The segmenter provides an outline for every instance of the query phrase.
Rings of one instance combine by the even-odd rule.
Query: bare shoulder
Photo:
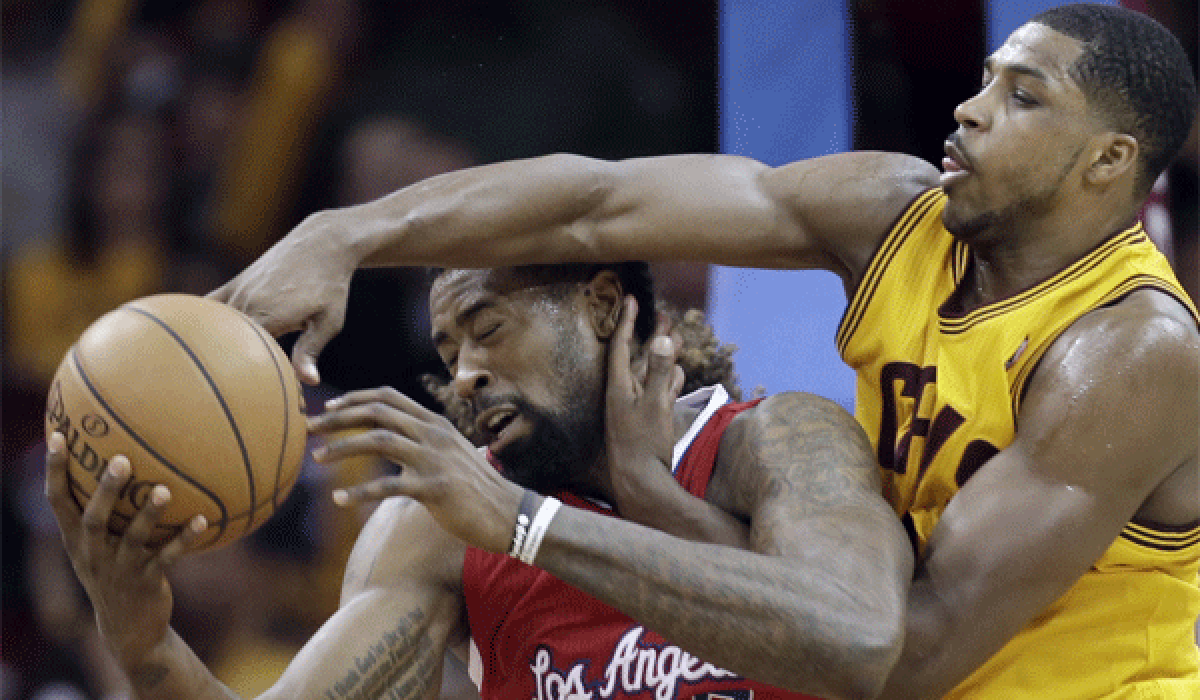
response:
[[[367,588],[401,586],[412,584],[436,585],[454,590],[460,590],[465,544],[445,531],[419,502],[405,497],[392,497],[381,502],[362,529],[351,553],[343,580],[342,599],[347,599]]]
[[[874,151],[857,151],[830,155],[801,161],[770,169],[766,178],[782,197],[797,187],[823,187],[833,196],[843,196],[847,193],[857,194],[862,199],[902,206],[921,191],[939,185],[939,173],[936,167],[922,159],[902,153]]]
[[[905,154],[881,152],[851,152],[807,160],[772,169],[763,175],[764,187],[770,195],[797,219],[796,226],[820,241],[825,249],[841,263],[842,276],[849,290],[856,286],[875,251],[904,210],[921,192],[938,185],[940,172],[928,162]]]
[[[854,502],[863,497],[877,497],[880,492],[880,475],[868,438],[852,415],[833,401],[805,392],[784,392],[770,397],[739,414],[732,422],[722,437],[713,482],[737,496],[733,499],[740,512],[752,512],[762,501],[792,493],[797,506],[817,512]]]
[[[1049,348],[1031,379],[1018,418],[1018,444],[1031,455],[1059,454],[1072,450],[1078,458],[1064,462],[1053,459],[1038,460],[1045,465],[1087,463],[1089,472],[1064,475],[1073,480],[1103,480],[1146,489],[1186,463],[1195,463],[1197,448],[1196,424],[1200,418],[1200,331],[1190,313],[1175,299],[1156,291],[1142,289],[1116,304],[1087,313],[1070,326]]]
[[[1051,384],[1079,385],[1136,390],[1139,384],[1149,388],[1159,385],[1170,393],[1185,388],[1189,377],[1193,383],[1200,369],[1200,329],[1186,308],[1177,300],[1155,290],[1139,290],[1118,303],[1089,312],[1076,321],[1059,336],[1047,351],[1034,375],[1029,391],[1049,389]]]

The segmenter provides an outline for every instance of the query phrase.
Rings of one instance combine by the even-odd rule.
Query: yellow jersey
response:
[[[1196,319],[1197,310],[1139,224],[1116,234],[1070,266],[1024,292],[964,314],[951,314],[945,306],[968,267],[969,250],[943,227],[941,215],[947,198],[939,188],[919,195],[897,221],[870,262],[838,328],[837,345],[844,360],[857,371],[856,414],[875,447],[883,473],[885,494],[923,549],[948,502],[982,464],[1013,441],[1022,392],[1043,353],[1066,328],[1088,311],[1110,304],[1139,289],[1155,288],[1181,301]],[[948,698],[1044,699],[1143,698],[1200,699],[1200,656],[1195,639],[1195,625],[1200,612],[1200,522],[1175,530],[1133,520],[1075,585],[949,694]]]

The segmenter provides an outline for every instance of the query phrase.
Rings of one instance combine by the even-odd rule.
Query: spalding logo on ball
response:
[[[114,508],[108,529],[119,534],[145,503],[155,483],[169,487],[173,496],[160,519],[156,541],[165,542],[198,513],[210,523],[196,547],[213,549],[252,532],[277,510],[297,480],[305,453],[306,432],[302,392],[286,356],[271,336],[245,315],[224,304],[190,295],[169,294],[141,298],[110,312],[90,326],[65,356],[52,382],[46,410],[46,434],[62,432],[69,454],[68,479],[72,496],[82,510],[111,459],[118,454],[129,457],[133,473]]]

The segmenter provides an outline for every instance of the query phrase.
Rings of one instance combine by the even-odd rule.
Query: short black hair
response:
[[[1096,106],[1115,128],[1137,139],[1140,153],[1139,192],[1148,193],[1157,177],[1170,163],[1187,139],[1196,111],[1196,83],[1186,52],[1172,33],[1150,17],[1130,9],[1115,6],[1092,4],[1071,4],[1044,11],[1030,20],[1083,43],[1083,53],[1071,69],[1071,74],[1091,105]]]
[[[516,273],[542,282],[586,284],[602,271],[611,270],[617,274],[625,294],[634,296],[638,305],[638,313],[634,326],[634,334],[638,342],[644,343],[651,337],[656,326],[656,300],[654,282],[648,263],[639,260],[614,263],[577,263],[519,266],[512,268]],[[449,268],[431,268],[431,280],[447,272]]]

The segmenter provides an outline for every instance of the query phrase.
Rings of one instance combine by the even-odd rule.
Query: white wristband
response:
[[[527,532],[519,557],[522,562],[533,565],[543,538],[553,518],[561,506],[561,502],[554,498],[547,496],[543,500]]]
[[[532,508],[535,498],[533,492],[525,489],[519,505],[518,514],[508,556],[518,559],[524,545],[533,515]]]

